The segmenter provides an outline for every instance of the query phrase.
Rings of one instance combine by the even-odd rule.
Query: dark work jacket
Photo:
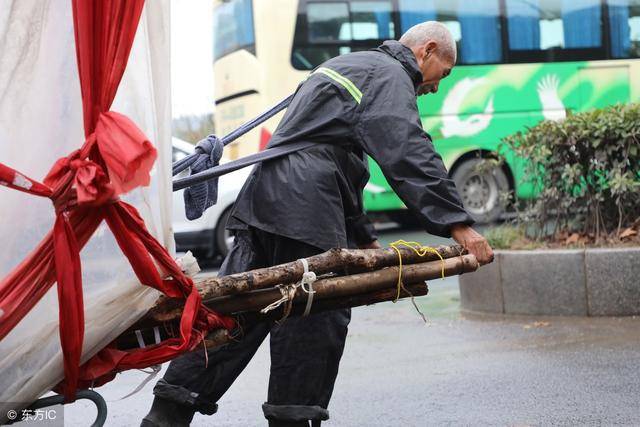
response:
[[[440,156],[435,152],[429,135],[423,130],[417,109],[416,92],[422,78],[413,51],[396,41],[388,41],[376,49],[339,56],[324,63],[301,84],[270,142],[269,148],[299,141],[318,142],[315,146],[255,166],[238,197],[228,227],[232,229],[244,228],[248,225],[276,234],[302,241],[322,249],[368,243],[376,237],[363,211],[362,192],[369,178],[365,152],[377,162],[392,188],[429,233],[449,238],[451,225],[458,223],[472,224],[473,220],[464,209],[453,182],[449,177]]]

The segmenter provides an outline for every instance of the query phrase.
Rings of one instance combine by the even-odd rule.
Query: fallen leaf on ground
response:
[[[621,232],[620,237],[622,239],[634,236],[638,234],[638,232],[632,228],[628,228]]]
[[[568,244],[573,244],[577,243],[580,237],[578,233],[573,233],[566,239],[565,243]]]

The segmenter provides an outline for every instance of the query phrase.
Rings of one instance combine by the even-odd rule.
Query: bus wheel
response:
[[[494,222],[499,219],[503,211],[502,195],[509,190],[509,185],[507,177],[505,173],[502,169],[497,167],[489,170],[477,170],[483,159],[470,159],[459,165],[453,172],[452,177],[455,183],[464,205],[469,214],[479,223],[487,223]]]

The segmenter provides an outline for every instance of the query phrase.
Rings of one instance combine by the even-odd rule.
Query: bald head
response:
[[[416,25],[412,27],[403,34],[399,41],[406,46],[413,50],[422,46],[431,41],[437,43],[437,54],[443,58],[455,64],[457,57],[457,50],[455,41],[451,33],[445,25],[435,21],[428,21]]]
[[[418,85],[417,92],[418,95],[430,93],[437,93],[440,81],[449,75],[456,62],[457,56],[455,40],[446,26],[438,22],[432,21],[428,21],[412,27],[401,37],[399,41],[413,52],[415,56],[417,65],[422,75],[422,82]]]

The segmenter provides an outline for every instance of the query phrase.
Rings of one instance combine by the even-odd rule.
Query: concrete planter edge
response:
[[[540,250],[497,250],[494,262],[473,273],[460,276],[461,307],[464,311],[484,313],[526,315],[612,316],[640,315],[640,247],[617,248],[560,249]]]

